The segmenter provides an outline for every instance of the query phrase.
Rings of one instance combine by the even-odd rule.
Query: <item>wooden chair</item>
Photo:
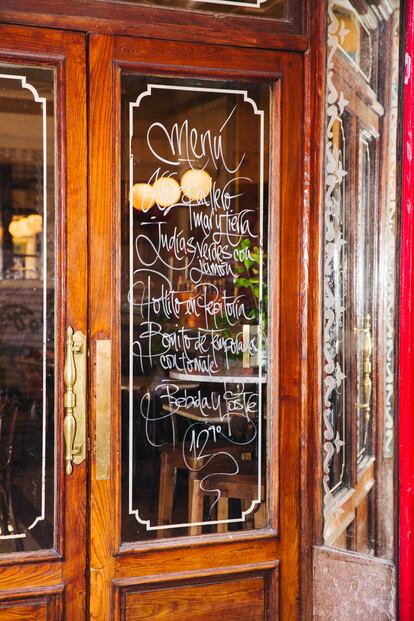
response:
[[[203,521],[204,499],[206,495],[212,495],[208,490],[220,489],[220,495],[217,505],[217,521],[228,520],[229,504],[229,498],[241,500],[241,510],[246,511],[257,497],[257,464],[249,460],[242,460],[239,464],[240,471],[236,475],[230,476],[220,474],[209,476],[202,486],[202,482],[206,475],[202,470],[194,473],[189,482],[191,502],[190,502],[189,523],[195,523]],[[266,503],[262,501],[265,497],[265,489],[262,483],[261,490],[262,504],[251,514],[255,528],[264,528],[266,524]],[[217,525],[217,532],[227,532],[229,525],[224,522]],[[190,534],[198,534],[202,533],[202,527],[190,527]],[[243,524],[244,529],[250,528],[251,518],[247,517]]]
[[[173,515],[173,505],[175,493],[175,483],[177,470],[188,471],[188,510],[189,522],[193,521],[191,517],[195,511],[199,515],[199,510],[193,507],[194,502],[199,503],[200,499],[195,490],[197,486],[197,482],[209,474],[213,473],[228,467],[228,457],[226,465],[226,459],[215,458],[205,465],[205,458],[198,459],[191,455],[190,451],[186,451],[186,460],[184,460],[183,450],[184,446],[181,442],[176,444],[166,444],[160,447],[160,478],[158,512],[158,525],[166,525],[171,524]],[[217,444],[214,448],[208,447],[208,454],[224,452],[235,457],[239,463],[243,457],[250,457],[250,452],[237,445],[231,446]],[[201,534],[201,527],[190,527],[190,534]],[[159,535],[164,537],[169,536],[169,529],[162,529]]]
[[[14,445],[16,422],[20,406],[19,400],[15,395],[11,395],[7,391],[3,391],[0,395],[0,512],[0,517],[1,531],[3,535],[9,535],[11,527],[15,535],[18,531],[13,504],[12,487],[12,477],[11,468]],[[16,537],[16,548],[18,551],[22,550],[22,544],[20,539]]]

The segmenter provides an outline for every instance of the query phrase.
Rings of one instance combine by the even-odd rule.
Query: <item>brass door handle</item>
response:
[[[371,368],[372,343],[371,332],[371,316],[367,313],[364,318],[364,324],[363,328],[354,328],[355,333],[363,336],[362,356],[363,360],[363,403],[357,403],[355,404],[358,409],[364,409],[368,411],[370,410],[371,395],[372,391]]]
[[[367,313],[364,318],[364,323],[363,328],[354,328],[356,334],[361,334],[363,338],[362,349],[362,357],[363,363],[362,367],[363,379],[363,384],[362,388],[363,396],[363,403],[357,402],[355,405],[358,410],[365,410],[365,423],[364,446],[367,446],[369,423],[371,415],[371,407],[372,381],[371,377],[372,371],[371,361],[372,351],[371,324],[371,316]]]
[[[69,476],[73,470],[73,463],[78,464],[84,460],[86,455],[86,342],[86,336],[80,331],[74,332],[72,328],[68,326],[66,336],[64,378],[66,389],[64,396],[64,408],[65,412],[64,425],[65,454],[66,472]]]

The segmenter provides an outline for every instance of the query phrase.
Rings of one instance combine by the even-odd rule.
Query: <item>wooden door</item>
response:
[[[395,249],[395,225],[391,209],[395,202],[395,172],[393,152],[396,132],[398,89],[390,86],[398,73],[398,40],[399,16],[395,15],[387,23],[378,21],[374,28],[367,20],[367,15],[356,12],[353,8],[333,4],[329,11],[330,26],[335,30],[335,24],[348,23],[359,36],[354,39],[358,49],[357,64],[350,55],[350,36],[332,56],[333,89],[343,94],[347,105],[331,120],[333,140],[330,144],[343,170],[338,185],[332,190],[339,212],[333,216],[335,233],[340,241],[335,247],[329,294],[325,295],[326,333],[326,349],[333,353],[333,368],[339,369],[337,382],[334,388],[326,381],[327,402],[331,407],[335,448],[325,467],[325,519],[324,540],[328,545],[392,559],[394,554],[393,497],[394,442],[393,437],[393,340],[386,333],[393,334]],[[332,308],[339,309],[332,324],[330,313]],[[384,54],[382,39],[387,43],[388,54]],[[328,457],[334,441],[325,449]]]
[[[70,433],[71,408],[64,410],[64,392],[70,392],[74,378],[71,368],[71,360],[67,358],[66,388],[64,381],[65,343],[70,336],[67,327],[86,334],[86,85],[84,36],[68,32],[1,25],[0,30],[0,210],[1,217],[0,302],[1,309],[0,368],[0,619],[83,619],[86,608],[85,586],[86,540],[86,442],[77,433],[78,453],[74,464],[64,445],[64,425]],[[79,360],[87,355],[84,344],[74,353],[71,342],[67,347],[78,368],[75,387],[77,393],[76,416],[82,410]],[[73,445],[73,438],[66,432],[68,443]],[[66,406],[71,406],[70,398],[66,397]]]
[[[89,127],[91,408],[90,613],[92,619],[286,619],[299,619],[302,390],[302,295],[306,269],[302,265],[304,213],[303,178],[304,60],[301,54],[101,35],[90,36],[90,122]]]

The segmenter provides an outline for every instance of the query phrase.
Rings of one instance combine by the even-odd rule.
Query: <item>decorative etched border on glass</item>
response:
[[[373,66],[373,49],[372,34],[365,24],[363,20],[348,0],[343,0],[340,2],[333,2],[332,9],[338,23],[341,24],[341,31],[339,34],[339,48],[344,53],[347,58],[369,83],[371,79]]]
[[[135,100],[129,102],[129,291],[128,295],[129,311],[129,416],[128,513],[136,518],[138,523],[144,525],[146,531],[166,531],[178,529],[228,524],[245,522],[264,500],[264,488],[262,454],[263,396],[266,377],[262,362],[265,355],[263,345],[266,339],[263,313],[264,303],[264,265],[265,261],[263,216],[264,210],[264,179],[265,175],[264,112],[250,96],[248,90],[199,86],[189,86],[156,82],[148,84]],[[221,370],[213,356],[210,368],[200,368],[211,355],[200,354],[200,360],[187,358],[185,340],[192,341],[195,348],[207,352],[206,336],[211,339],[213,350],[219,351],[221,346],[215,336],[226,330],[214,324],[212,328],[205,326],[197,329],[198,337],[189,337],[185,328],[175,329],[173,342],[170,333],[164,335],[168,340],[167,349],[173,352],[183,344],[183,369],[179,370],[173,366],[164,366],[169,369],[168,376],[152,387],[152,394],[159,394],[166,404],[177,391],[176,383],[187,380],[203,382],[205,386],[222,381],[226,395],[230,395],[226,412],[220,415],[220,419],[212,417],[210,425],[206,424],[207,419],[192,423],[187,427],[181,444],[177,443],[175,423],[171,421],[172,445],[174,452],[178,447],[182,454],[181,459],[188,471],[196,473],[219,457],[232,461],[233,472],[214,471],[201,476],[200,487],[207,494],[217,494],[211,510],[221,498],[221,489],[210,489],[206,483],[221,474],[228,477],[239,474],[241,465],[231,445],[239,445],[238,437],[232,435],[231,410],[236,410],[233,415],[243,417],[252,434],[242,443],[251,445],[256,442],[255,497],[246,504],[241,503],[239,517],[229,517],[197,521],[185,520],[176,522],[160,523],[144,517],[145,510],[134,503],[134,490],[138,486],[134,481],[134,417],[137,405],[134,395],[135,366],[142,368],[142,349],[136,333],[138,312],[149,332],[155,328],[151,327],[151,309],[162,302],[159,297],[156,301],[149,293],[152,275],[162,281],[168,298],[172,304],[179,303],[171,298],[180,293],[174,290],[173,275],[176,270],[183,271],[186,282],[192,282],[199,294],[201,290],[213,286],[210,282],[203,282],[203,271],[191,265],[191,260],[173,249],[170,259],[160,251],[153,254],[163,266],[165,273],[155,272],[155,258],[152,264],[140,251],[141,247],[154,247],[154,239],[149,231],[154,229],[141,223],[140,234],[136,236],[133,219],[138,207],[141,212],[146,212],[155,202],[145,193],[153,188],[157,207],[165,217],[173,207],[182,206],[188,208],[190,222],[189,226],[204,232],[204,244],[216,246],[213,251],[221,252],[220,236],[225,235],[230,239],[231,257],[236,252],[246,257],[250,256],[250,251],[240,247],[231,238],[239,240],[242,228],[248,237],[257,237],[257,278],[254,285],[257,302],[257,326],[243,325],[243,331],[239,332],[235,341],[228,337],[232,347],[243,343],[243,356],[256,360],[257,371],[256,375],[241,374],[241,366],[236,377]],[[175,179],[176,172],[167,171],[155,173],[147,184],[136,184],[134,177],[134,155],[133,150],[134,128],[134,116],[146,98],[151,97],[155,92],[164,92],[167,99],[171,92],[189,93],[193,96],[201,95],[212,96],[212,100],[218,96],[232,96],[231,105],[216,136],[212,129],[200,135],[187,119],[180,125],[177,121],[169,131],[161,120],[154,119],[146,134],[146,147],[160,167],[177,167],[184,162],[191,168],[181,177],[181,187]],[[259,155],[258,168],[259,172],[257,213],[259,234],[253,234],[249,227],[246,209],[233,214],[233,206],[243,195],[241,189],[235,192],[230,188],[253,182],[240,171],[247,154],[239,154],[237,165],[233,166],[226,158],[223,143],[223,134],[238,106],[237,100],[252,107],[253,117],[258,119]],[[217,168],[217,161],[222,171],[231,177],[224,188],[219,188],[202,166],[198,169],[199,162],[193,161],[190,152],[196,153],[197,149],[210,154],[210,166]],[[149,413],[151,394],[145,392],[140,401],[140,411],[146,422],[145,431],[149,445],[160,447],[150,436],[149,429],[154,420]],[[238,314],[249,320],[243,305],[234,294],[229,294],[226,308],[230,314],[234,312],[234,325],[239,326]],[[196,298],[188,298],[188,292],[184,292],[184,298],[179,304],[184,304],[185,313],[188,317],[196,308]],[[156,139],[152,142],[151,137],[155,130],[164,137],[169,146],[169,157],[162,151]],[[172,420],[179,407],[163,406],[161,416],[157,421],[167,418]],[[211,306],[211,320],[217,321],[216,311]],[[185,177],[189,174],[195,179],[185,186]],[[136,205],[137,197],[135,189],[139,190],[140,204]],[[211,242],[215,235],[219,236],[219,243]],[[227,295],[225,290],[220,293],[223,302]],[[206,303],[205,312],[209,313],[210,303]],[[245,328],[251,329],[250,335],[245,335]],[[241,287],[247,286],[240,277]],[[209,218],[213,219],[216,224],[209,224]],[[231,384],[237,384],[237,388],[231,389]],[[168,244],[167,238],[160,245]],[[203,214],[199,207],[205,207]],[[193,415],[189,410],[188,419]],[[208,450],[217,452],[210,455]],[[228,256],[222,265],[229,261]],[[226,442],[230,448],[223,446]]]
[[[387,182],[387,189],[388,193],[386,221],[386,302],[385,313],[386,329],[385,392],[385,422],[384,445],[384,458],[392,459],[394,455],[394,423],[395,389],[394,372],[395,358],[395,310],[396,288],[395,282],[396,276],[396,208],[397,186],[397,149],[398,111],[399,69],[399,11],[394,18],[392,57],[391,91],[389,137],[389,154],[390,164]]]
[[[5,534],[1,531],[0,540],[17,539],[27,538],[28,532],[33,530],[38,523],[46,519],[46,455],[47,433],[47,392],[46,388],[47,374],[47,358],[48,324],[49,319],[48,314],[47,277],[47,232],[48,228],[47,153],[47,98],[39,95],[38,89],[31,83],[25,75],[9,73],[0,73],[0,82],[7,82],[4,87],[6,91],[11,80],[20,83],[21,88],[28,91],[32,94],[34,103],[39,104],[42,123],[42,160],[41,165],[42,175],[41,190],[43,202],[42,225],[42,285],[43,289],[42,296],[42,397],[42,426],[41,439],[42,443],[41,454],[41,489],[40,512],[25,529],[25,532]],[[34,152],[26,149],[7,149],[5,155],[18,154],[18,161],[24,161],[34,162]],[[17,322],[21,324],[21,317],[17,317]],[[32,330],[35,329],[34,324],[30,324]]]
[[[327,98],[326,159],[324,233],[324,359],[324,443],[323,481],[325,514],[330,513],[333,502],[333,492],[337,485],[332,486],[334,456],[343,451],[345,441],[344,428],[341,435],[334,423],[335,409],[334,402],[337,394],[345,392],[345,376],[342,364],[338,358],[337,353],[341,347],[334,328],[343,325],[345,308],[344,301],[338,293],[338,276],[342,280],[344,266],[343,255],[346,242],[344,238],[344,216],[341,209],[345,175],[343,153],[338,149],[335,143],[334,129],[339,125],[343,127],[342,118],[348,103],[342,92],[338,92],[334,82],[334,56],[348,34],[343,22],[339,22],[333,8],[334,4],[330,4],[329,9],[327,77]]]
[[[323,327],[323,482],[324,526],[323,538],[325,545],[393,558],[394,463],[392,458],[394,401],[393,388],[395,326],[394,321],[396,210],[396,156],[398,48],[398,2],[379,8],[369,4],[364,9],[349,0],[329,0],[328,9],[325,169]],[[338,399],[341,395],[347,425],[339,425]],[[342,143],[347,142],[345,157],[337,139],[342,127]],[[339,479],[339,465],[345,466]]]

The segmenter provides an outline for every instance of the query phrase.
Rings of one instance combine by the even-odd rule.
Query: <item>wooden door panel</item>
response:
[[[27,588],[29,585],[36,588],[49,587],[54,584],[61,584],[63,575],[62,568],[59,563],[53,562],[33,562],[21,564],[21,565],[9,563],[9,565],[5,565],[0,568],[0,575],[1,591],[0,596],[2,596],[3,592],[14,591]]]
[[[63,593],[59,592],[55,593],[49,591],[44,594],[34,594],[30,598],[25,593],[25,598],[20,600],[17,599],[0,601],[0,621],[16,621],[24,619],[31,619],[34,621],[60,621],[63,617],[62,597]]]
[[[12,604],[14,603],[0,605],[0,617],[1,621],[12,621],[29,618],[35,621],[47,621],[48,617],[48,608],[47,604],[43,602],[42,603],[36,602],[30,603],[23,603],[23,602]]]
[[[59,28],[86,32],[117,33],[133,36],[155,37],[168,40],[173,30],[177,30],[176,37],[182,40],[195,41],[203,40],[215,44],[227,44],[231,33],[232,43],[239,46],[278,47],[289,45],[289,49],[305,51],[307,46],[305,23],[306,12],[302,0],[290,0],[289,18],[278,21],[263,19],[246,20],[245,17],[227,16],[223,24],[215,15],[208,12],[177,10],[173,7],[163,7],[162,14],[154,7],[139,3],[122,2],[118,4],[115,11],[111,2],[100,2],[97,7],[95,0],[74,0],[68,8],[67,0],[42,0],[41,5],[35,6],[31,0],[9,0],[7,7],[0,6],[0,19],[6,22],[20,22],[47,27],[51,24],[51,15],[53,15],[53,25]]]
[[[277,567],[278,544],[272,536],[267,537],[267,545],[263,545],[261,537],[253,538],[247,533],[227,549],[222,544],[223,537],[212,537],[207,547],[205,541],[200,541],[198,546],[191,545],[176,547],[156,546],[155,550],[147,549],[146,555],[138,550],[124,551],[115,557],[115,572],[116,578],[123,581],[132,580],[136,583],[163,582],[169,574],[179,579],[187,572],[191,572],[192,576],[199,577],[206,573],[219,575],[226,573],[226,567],[236,567],[245,572],[252,571],[254,567],[264,571],[273,570]],[[167,566],[170,570],[164,576],[163,571]]]
[[[199,585],[200,578],[227,574],[230,583],[218,580],[223,593],[244,583],[235,574],[270,572],[273,578],[268,580],[260,596],[257,578],[253,578],[257,604],[252,618],[279,618],[291,621],[299,617],[299,546],[301,475],[300,437],[303,423],[302,386],[304,369],[301,356],[305,306],[300,303],[304,293],[303,282],[306,271],[302,264],[304,215],[303,186],[303,60],[299,55],[203,45],[93,35],[90,39],[90,242],[91,286],[90,291],[91,367],[92,397],[90,410],[91,438],[91,589],[90,608],[91,618],[101,621],[109,620],[113,609],[115,618],[141,618],[144,614],[154,615],[145,606],[160,605],[157,614],[167,614],[168,602],[183,593],[182,607],[191,606],[187,597],[193,590],[197,602],[203,602],[202,591],[176,580],[191,580],[208,593],[213,587]],[[121,76],[125,75],[172,76],[179,79],[267,81],[272,87],[272,123],[267,140],[272,144],[270,223],[272,266],[271,296],[272,316],[271,356],[273,363],[270,373],[273,392],[269,410],[272,420],[268,435],[270,484],[268,504],[269,526],[255,531],[230,532],[123,542],[121,534],[121,341],[120,337],[121,263],[121,209],[125,202],[125,192],[121,185]],[[110,437],[111,457],[104,475],[95,447],[102,445],[102,405],[105,401],[108,423],[105,428]],[[109,406],[99,381],[102,366],[96,355],[110,344],[109,373],[111,390]],[[280,569],[280,588],[275,576],[278,565]],[[280,589],[280,612],[276,605]]]
[[[23,163],[17,169],[24,180],[25,162],[40,165],[36,188],[43,188],[43,201],[29,200],[21,187],[17,196],[11,183],[11,202],[18,223],[29,213],[42,221],[41,236],[21,260],[15,250],[9,267],[16,276],[13,280],[2,264],[2,287],[5,291],[12,279],[15,287],[26,283],[25,291],[35,296],[39,287],[43,287],[43,332],[38,330],[45,344],[36,357],[25,356],[27,372],[21,383],[27,393],[16,390],[20,378],[16,372],[8,390],[15,390],[17,405],[16,429],[24,422],[26,429],[23,443],[16,443],[16,453],[26,449],[26,463],[30,465],[30,459],[42,464],[42,479],[31,481],[29,466],[25,470],[28,474],[20,488],[12,483],[10,496],[12,500],[7,509],[2,505],[2,534],[8,521],[12,520],[18,501],[25,511],[33,498],[40,508],[35,521],[17,522],[18,528],[10,532],[24,543],[10,550],[4,544],[0,556],[0,619],[36,618],[61,619],[64,608],[67,618],[82,618],[85,612],[86,506],[86,462],[76,466],[71,476],[65,476],[63,429],[64,356],[66,326],[70,325],[76,330],[86,331],[86,87],[84,36],[58,31],[0,25],[0,63],[3,68],[2,80],[14,80],[30,97],[21,110],[4,100],[2,107],[2,170],[10,174],[6,159],[23,158]],[[26,117],[37,109],[41,105],[43,128],[41,153],[34,142],[36,120]],[[40,381],[32,368],[43,369],[42,391],[43,407],[28,397]],[[11,328],[2,335],[2,356],[12,334]],[[51,90],[46,90],[39,75],[51,75]],[[20,130],[20,142],[16,145],[7,143],[7,136],[12,136]],[[20,340],[18,347],[33,348],[33,337]],[[39,434],[34,422],[43,419],[39,451],[36,444]],[[23,471],[10,463],[11,479]],[[30,306],[30,296],[21,295],[20,304]],[[7,121],[7,116],[20,113],[21,121]],[[44,249],[44,259],[37,264],[39,247]],[[19,277],[19,268],[25,269],[25,278]],[[33,336],[37,330],[37,319],[32,325]],[[41,537],[34,528],[39,522]],[[38,78],[40,87],[30,83]],[[2,479],[2,495],[7,485]],[[28,311],[38,312],[34,306]],[[9,89],[12,98],[15,91]]]
[[[160,590],[143,588],[139,590],[123,588],[120,593],[121,619],[125,621],[140,621],[144,619],[152,619],[174,621],[191,618],[195,621],[224,618],[228,621],[237,621],[241,618],[247,621],[264,621],[267,595],[265,576],[252,576],[237,580],[229,579],[222,581],[195,582],[191,584],[183,584],[167,585]]]

